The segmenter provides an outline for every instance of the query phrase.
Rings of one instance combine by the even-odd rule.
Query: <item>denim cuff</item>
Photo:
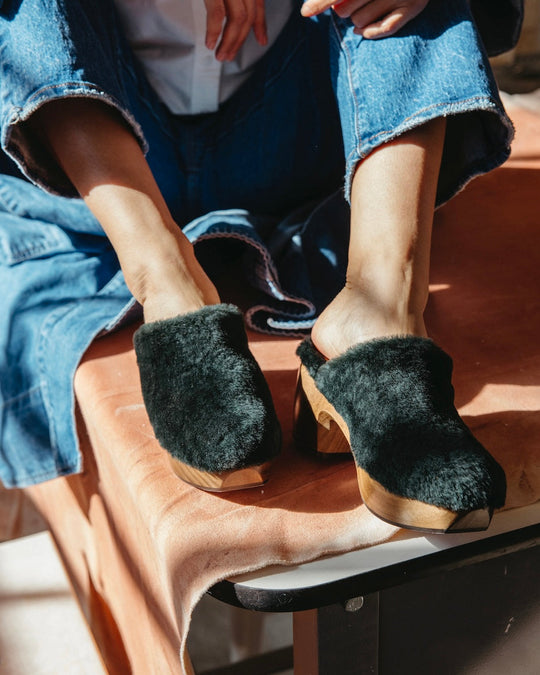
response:
[[[78,195],[72,183],[62,170],[47,143],[28,122],[32,115],[43,105],[53,100],[72,97],[97,99],[119,111],[119,116],[133,132],[144,151],[146,146],[141,129],[131,112],[133,101],[129,94],[133,78],[127,44],[123,36],[112,0],[25,0],[21,2],[4,2],[0,18],[0,44],[3,48],[0,63],[0,136],[3,151],[11,157],[29,180],[51,193],[69,197]]]
[[[117,110],[125,124],[130,128],[144,153],[149,150],[141,127],[130,112],[115,98],[90,83],[73,82],[43,87],[25,101],[22,107],[13,107],[9,112],[8,118],[2,126],[4,131],[2,142],[2,148],[15,162],[23,174],[33,183],[50,193],[66,197],[78,197],[79,193],[61,167],[48,146],[47,142],[33,132],[27,121],[40,107],[49,102],[69,98],[82,98],[96,100]]]
[[[346,161],[345,196],[350,201],[351,183],[357,164],[380,146],[417,127],[437,118],[447,118],[445,144],[438,184],[437,206],[447,201],[472,178],[496,167],[508,157],[514,128],[503,108],[489,62],[470,12],[468,0],[455,0],[451,4],[441,0],[431,0],[427,7],[413,20],[392,37],[379,40],[367,40],[356,34],[350,21],[333,16],[332,49],[338,65],[334,81],[342,125]]]

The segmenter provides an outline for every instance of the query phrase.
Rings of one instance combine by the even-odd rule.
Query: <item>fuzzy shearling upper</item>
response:
[[[279,453],[281,434],[268,386],[260,369],[249,349],[241,312],[233,305],[220,304],[206,307],[188,314],[143,325],[135,332],[134,341],[145,405],[157,438],[163,447],[177,459],[204,471],[220,471],[261,464]]]
[[[355,346],[339,357],[326,361],[308,338],[298,347],[298,354],[321,392],[343,417],[349,428],[352,451],[359,466],[392,493],[459,512],[489,507],[498,508],[505,503],[506,482],[503,470],[475,438],[459,416],[454,405],[454,391],[451,383],[452,359],[429,339],[412,336],[378,339]]]

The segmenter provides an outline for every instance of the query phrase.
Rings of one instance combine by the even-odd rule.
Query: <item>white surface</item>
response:
[[[495,514],[488,531],[465,534],[425,535],[403,530],[394,538],[388,542],[337,556],[326,557],[312,562],[290,567],[273,567],[249,574],[240,575],[228,580],[251,589],[268,590],[291,590],[317,586],[389,566],[398,563],[436,553],[443,550],[488,538],[535,524],[540,523],[540,501],[532,505]]]
[[[44,532],[0,544],[0,675],[49,675],[63,673],[71,675],[105,675],[105,670],[88,628],[73,594],[71,587],[49,532]]]

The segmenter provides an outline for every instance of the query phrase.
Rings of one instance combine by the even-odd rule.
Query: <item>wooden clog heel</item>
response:
[[[241,312],[234,306],[222,304],[204,307],[195,312],[141,326],[133,336],[139,370],[143,397],[148,415],[157,439],[170,456],[171,464],[176,474],[185,481],[204,490],[221,492],[260,486],[267,481],[271,461],[280,452],[281,431],[265,378],[249,349]]]
[[[432,532],[460,532],[486,529],[489,525],[493,511],[504,504],[506,485],[505,475],[501,467],[474,437],[454,408],[451,380],[452,363],[450,358],[429,339],[411,336],[374,340],[354,347],[341,356],[327,361],[307,338],[297,349],[301,360],[296,410],[299,427],[295,436],[309,442],[320,454],[351,451],[356,464],[359,489],[364,503],[375,515],[388,522],[410,529]]]

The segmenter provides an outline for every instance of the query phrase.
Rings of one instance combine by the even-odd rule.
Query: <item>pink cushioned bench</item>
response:
[[[58,479],[27,490],[49,524],[110,673],[182,673],[181,657],[193,607],[208,588],[228,601],[243,604],[231,595],[239,588],[234,576],[278,564],[298,565],[325,555],[342,556],[356,548],[383,545],[396,535],[396,529],[372,517],[359,500],[353,464],[346,460],[324,463],[297,453],[292,444],[292,405],[297,365],[294,340],[251,335],[252,349],[265,370],[283,426],[285,440],[283,453],[274,466],[272,479],[263,489],[222,495],[203,493],[177,480],[163,451],[155,440],[143,406],[131,339],[132,327],[93,343],[78,371],[75,382],[85,469],[81,475]],[[531,505],[540,500],[540,147],[540,118],[516,109],[517,141],[512,159],[504,167],[471,183],[459,196],[437,213],[433,247],[431,296],[427,318],[431,336],[454,357],[457,405],[471,428],[505,468],[508,480],[508,509]],[[309,604],[281,608],[297,612],[295,639],[295,655],[297,673],[324,672],[324,656],[313,665],[318,629],[312,611],[317,611],[317,593],[312,589]],[[338,596],[321,593],[320,605],[337,602]],[[498,543],[491,557],[504,554],[504,543]],[[534,531],[528,531],[530,548],[536,543]],[[479,561],[463,551],[462,561]],[[362,595],[350,587],[344,595]],[[229,587],[215,585],[227,578]]]

